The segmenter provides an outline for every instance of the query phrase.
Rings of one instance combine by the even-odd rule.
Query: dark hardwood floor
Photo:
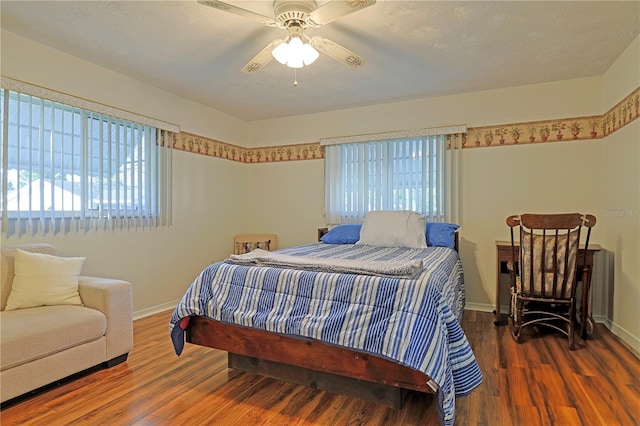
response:
[[[435,398],[410,392],[403,408],[398,410],[230,369],[226,365],[226,352],[188,345],[180,358],[175,356],[168,335],[169,311],[134,322],[135,346],[126,363],[109,369],[93,371],[2,407],[0,418],[1,426],[24,425],[383,425],[438,425]],[[594,334],[586,343],[581,342],[576,351],[568,351],[567,339],[552,333],[532,335],[523,343],[517,344],[511,339],[507,327],[492,326],[493,314],[467,311],[462,323],[484,375],[484,383],[470,395],[457,399],[456,425],[636,425],[640,420],[640,360],[621,344],[604,326],[598,325]]]

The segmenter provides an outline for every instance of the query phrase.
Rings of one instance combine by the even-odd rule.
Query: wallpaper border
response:
[[[463,148],[468,148],[538,143],[574,141],[600,139],[606,137],[630,123],[640,118],[640,86],[603,115],[548,120],[468,128],[466,140],[463,141]]]
[[[246,148],[220,141],[185,132],[181,132],[174,141],[174,149],[204,155],[220,158],[243,163],[261,163],[291,161],[322,159],[324,158],[324,147],[318,142],[255,148]]]
[[[557,119],[476,127],[469,127],[462,143],[463,149],[502,146],[536,144],[554,142],[565,142],[601,139],[613,133],[640,118],[640,86],[603,115]],[[252,148],[246,148],[181,131],[174,140],[174,149],[245,163],[261,163],[323,159],[325,155],[324,148],[319,142]]]

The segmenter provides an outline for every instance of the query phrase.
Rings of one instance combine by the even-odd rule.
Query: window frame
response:
[[[2,233],[44,232],[79,229],[169,225],[171,221],[171,158],[176,126],[122,111],[106,106],[4,78],[0,94],[2,113],[1,189]],[[9,182],[15,183],[15,194],[25,186],[29,187],[26,205],[16,195],[16,205],[9,204]],[[84,106],[93,105],[97,111],[86,109],[59,101],[59,99],[76,101]],[[21,120],[20,111],[25,105],[29,112],[27,119]],[[47,196],[51,199],[47,204],[54,208],[44,209],[43,201]],[[20,174],[28,174],[30,181],[21,183]],[[39,186],[36,201],[32,187],[34,184]],[[135,188],[125,188],[128,177]],[[143,124],[127,118],[142,118]],[[40,96],[41,92],[51,95],[51,99]],[[9,176],[9,166],[16,166],[10,170],[15,177]],[[26,161],[21,158],[26,152],[29,157]],[[116,112],[117,117],[104,112]],[[40,157],[34,163],[33,154]],[[39,117],[34,119],[34,108]],[[120,154],[130,148],[132,152]],[[152,127],[160,123],[161,128]]]
[[[460,150],[466,126],[444,128],[322,139],[321,144],[325,146],[325,218],[328,225],[348,223],[361,223],[366,212],[373,210],[411,210],[426,215],[429,221],[437,222],[450,221],[459,223],[460,163]],[[397,194],[402,191],[419,195],[408,200]],[[366,166],[374,163],[377,169],[373,174]],[[372,200],[371,182],[375,182],[373,191],[378,199]],[[368,151],[377,151],[368,156]]]

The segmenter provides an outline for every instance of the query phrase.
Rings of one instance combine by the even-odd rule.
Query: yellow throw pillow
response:
[[[49,305],[83,305],[78,290],[78,282],[85,257],[61,257],[40,253],[30,253],[16,248],[15,259],[15,275],[5,310],[11,310]]]

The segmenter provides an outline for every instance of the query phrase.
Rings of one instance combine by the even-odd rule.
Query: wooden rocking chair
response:
[[[576,290],[578,278],[578,258],[582,226],[587,229],[583,252],[586,257],[591,229],[596,224],[596,219],[593,215],[571,214],[528,214],[509,216],[506,221],[511,233],[512,259],[518,259],[517,264],[510,268],[511,301],[508,318],[511,335],[519,343],[523,327],[531,325],[542,325],[555,329],[568,337],[570,349],[574,349],[574,332],[576,324]],[[585,266],[582,270],[582,279],[583,285],[588,278],[589,271]],[[519,245],[514,238],[514,227],[519,227]],[[583,258],[582,265],[586,263]]]

